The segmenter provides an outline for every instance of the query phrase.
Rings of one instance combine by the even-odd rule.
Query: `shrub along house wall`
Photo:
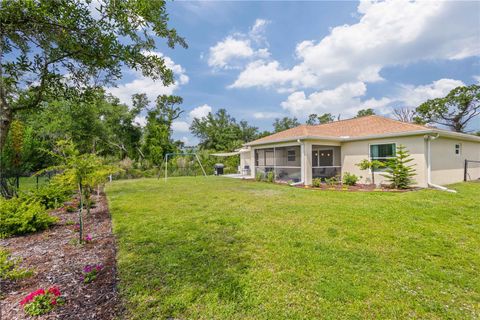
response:
[[[356,164],[360,163],[362,160],[370,158],[370,145],[372,144],[395,143],[397,146],[401,144],[405,146],[411,157],[414,159],[411,163],[416,171],[414,178],[416,182],[415,186],[423,187],[427,187],[426,174],[426,152],[425,143],[423,136],[402,137],[396,137],[380,139],[366,140],[346,142],[342,143],[341,149],[342,163],[342,172],[349,172],[358,176],[362,176],[361,183],[370,182],[371,177],[371,173],[360,169]],[[388,179],[382,175],[382,172],[377,172],[375,176],[375,182],[380,183],[389,184]]]

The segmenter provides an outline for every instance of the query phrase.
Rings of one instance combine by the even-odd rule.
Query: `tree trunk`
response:
[[[5,100],[0,98],[0,159],[3,155],[3,149],[5,145],[7,137],[11,124],[13,120],[13,114],[12,110]],[[0,195],[6,198],[10,198],[14,196],[14,191],[12,187],[7,180],[4,170],[0,161]],[[0,87],[0,91],[2,90]]]
[[[13,114],[12,110],[8,104],[0,98],[0,150],[3,150],[10,127],[13,120]]]
[[[83,190],[82,185],[83,184],[79,183],[79,191],[80,199],[79,218],[79,243],[82,243],[83,241]]]

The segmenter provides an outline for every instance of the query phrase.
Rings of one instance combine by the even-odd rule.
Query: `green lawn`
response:
[[[113,218],[114,231],[118,238],[118,264],[121,290],[131,319],[327,319],[397,319],[401,318],[444,319],[472,319],[480,317],[480,183],[453,185],[458,194],[428,190],[404,193],[314,191],[285,186],[212,177],[198,178],[173,178],[167,181],[152,179],[118,181],[109,185],[107,191]]]
[[[37,178],[36,176],[33,176],[29,177],[20,177],[19,184],[19,190],[24,192],[28,191],[32,191],[37,189]],[[38,187],[40,187],[44,185],[48,182],[48,178],[45,176],[39,176],[38,179]]]

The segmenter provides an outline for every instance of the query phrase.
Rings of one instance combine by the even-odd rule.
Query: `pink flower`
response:
[[[43,295],[45,294],[45,290],[43,289],[39,289],[27,295],[20,303],[22,306],[29,303],[33,301],[35,297],[39,295]]]
[[[56,305],[57,303],[56,298],[54,298],[51,300],[51,304],[53,305]]]
[[[87,234],[85,238],[86,243],[87,242],[91,242],[93,238],[92,237],[90,234]]]
[[[56,287],[52,287],[50,288],[49,288],[48,292],[52,294],[57,297],[61,295],[61,294],[60,290]]]

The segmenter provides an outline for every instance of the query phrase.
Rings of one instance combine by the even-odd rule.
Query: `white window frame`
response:
[[[296,156],[297,158],[296,149],[294,148],[289,148],[291,149],[286,149],[287,153],[287,162],[296,162]],[[289,153],[290,152],[293,151],[294,154],[293,155],[294,159],[293,157],[293,160],[290,160],[289,157],[290,156]]]
[[[369,161],[372,161],[371,152],[371,146],[378,145],[386,145],[393,144],[394,146],[394,151],[395,155],[392,157],[378,157],[373,160],[382,159],[387,159],[385,160],[391,159],[395,159],[396,157],[397,147],[397,143],[395,142],[384,142],[382,143],[372,143],[368,145],[368,155]],[[380,173],[384,172],[385,168],[375,169],[375,173]],[[369,169],[370,174],[371,173],[371,169]]]
[[[454,148],[455,157],[456,156],[461,156],[462,152],[462,144],[460,143],[455,143]],[[458,149],[458,153],[457,152]],[[457,147],[458,145],[458,148]]]

